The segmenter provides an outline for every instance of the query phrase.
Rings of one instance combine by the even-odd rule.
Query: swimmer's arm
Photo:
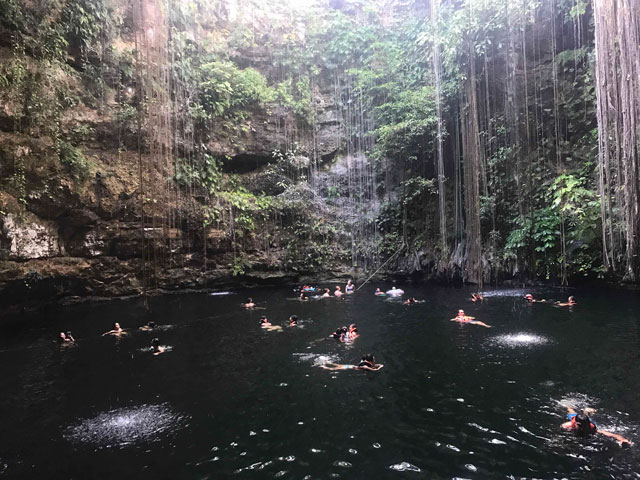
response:
[[[605,436],[612,438],[614,438],[620,446],[621,446],[626,443],[629,445],[633,445],[633,443],[620,435],[616,434],[615,433],[603,430],[597,430],[597,433],[599,433]]]
[[[568,430],[572,429],[572,423],[573,422],[570,421],[562,423],[561,427]]]
[[[380,370],[383,366],[382,364],[378,364],[374,367],[370,367],[372,366],[365,365],[354,367],[355,369],[364,370],[375,371]]]

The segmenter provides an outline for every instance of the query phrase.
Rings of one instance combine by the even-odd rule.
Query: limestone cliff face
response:
[[[5,111],[0,122],[0,308],[12,305],[89,297],[106,297],[141,294],[146,273],[147,288],[159,290],[211,287],[239,281],[268,281],[294,277],[280,262],[285,241],[273,241],[264,248],[254,248],[263,238],[244,243],[247,267],[241,279],[233,275],[233,249],[228,225],[210,226],[203,235],[202,200],[199,192],[177,198],[164,188],[174,175],[162,162],[154,162],[149,153],[143,153],[142,161],[151,166],[144,174],[147,186],[144,229],[140,221],[140,190],[137,155],[133,148],[121,149],[115,141],[120,127],[113,117],[81,104],[65,113],[62,127],[64,131],[79,130],[90,132],[76,146],[88,163],[79,178],[76,170],[62,163],[49,136],[16,130],[10,111]],[[260,189],[276,188],[260,172],[273,160],[273,151],[285,151],[295,140],[302,163],[313,157],[323,161],[332,159],[339,150],[338,120],[331,96],[317,91],[315,97],[318,119],[313,129],[294,131],[291,114],[283,110],[257,113],[248,119],[249,129],[232,140],[212,131],[206,148],[213,154],[226,157],[224,168],[260,185]],[[173,218],[168,222],[161,206],[171,204]],[[156,185],[151,195],[149,185]]]

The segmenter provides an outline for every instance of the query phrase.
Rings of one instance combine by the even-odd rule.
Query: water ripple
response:
[[[406,471],[421,472],[420,468],[407,462],[400,462],[402,463],[391,465],[390,464],[389,469],[402,472],[402,471]]]

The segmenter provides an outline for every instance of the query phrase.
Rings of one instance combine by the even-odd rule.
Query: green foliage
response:
[[[210,194],[215,194],[219,187],[221,179],[221,174],[218,159],[206,153],[201,158],[192,159],[178,158],[175,164],[174,181],[179,185],[183,187],[194,187],[203,189]]]
[[[56,146],[56,148],[60,161],[65,168],[72,176],[77,181],[84,181],[89,177],[95,167],[92,161],[86,158],[84,154],[78,149],[67,142],[63,141],[59,141]]]
[[[215,61],[201,65],[200,70],[201,82],[200,80],[201,103],[207,118],[211,120],[215,118],[241,121],[246,118],[248,109],[253,109],[263,106],[274,98],[274,91],[267,84],[266,78],[256,70],[252,68],[241,69],[231,62],[227,61]]]

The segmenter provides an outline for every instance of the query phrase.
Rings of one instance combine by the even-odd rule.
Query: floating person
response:
[[[466,316],[463,309],[458,310],[458,315],[454,318],[450,319],[450,321],[461,323],[466,323],[483,326],[487,328],[491,328],[491,326],[483,322],[477,321],[476,322],[475,317]]]
[[[62,344],[66,344],[75,343],[75,340],[70,331],[66,332],[60,332],[58,338],[58,342]]]
[[[471,296],[471,301],[474,302],[482,302],[484,301],[483,296],[479,293],[473,293]]]
[[[327,298],[331,297],[330,289],[325,287],[323,295],[322,294],[321,298]]]
[[[348,328],[345,326],[339,328],[328,337],[331,338],[336,339],[342,341],[343,341],[344,336],[348,333]]]
[[[297,320],[298,322],[298,318],[297,315],[291,315],[289,318],[289,326],[291,327],[296,326],[298,325]]]
[[[377,364],[375,361],[375,357],[371,354],[365,354],[362,358],[359,364],[357,365],[344,364],[328,363],[320,365],[320,367],[325,369],[334,371],[337,370],[347,370],[351,369],[356,370],[364,370],[375,371],[380,370],[383,366],[383,364]]]
[[[282,327],[278,325],[272,325],[269,321],[266,316],[262,316],[260,319],[260,326],[264,329],[270,331],[282,331]]]
[[[396,288],[395,284],[390,291],[389,289],[386,293],[387,295],[395,297],[401,296],[405,293],[404,290]]]
[[[127,333],[123,330],[118,322],[114,323],[113,327],[110,331],[103,333],[103,335],[101,336],[112,335],[119,336],[124,335]]]
[[[339,297],[337,298],[342,297],[343,293],[340,286],[337,286],[335,287],[336,289],[334,293],[334,296]]]
[[[241,305],[245,308],[253,308],[256,306],[251,297],[250,296],[247,300],[247,303]]]
[[[156,356],[165,352],[166,348],[165,346],[161,345],[160,346],[159,340],[158,338],[154,338],[153,340],[152,338],[152,343],[150,349],[154,356]]]
[[[376,291],[374,293],[375,296],[386,296],[386,293],[382,291],[381,290],[380,288],[376,288]]]
[[[402,303],[405,305],[415,304],[420,303],[414,298],[416,297],[411,297],[404,302]]]
[[[139,328],[140,331],[153,331],[156,327],[156,323],[153,321],[149,321],[144,325],[140,327]]]
[[[526,294],[524,297],[524,299],[528,301],[530,303],[546,303],[547,301],[546,299],[542,299],[538,300],[534,299],[533,295],[531,294]]]
[[[592,409],[586,408],[580,413],[570,407],[567,407],[567,422],[563,423],[560,427],[574,432],[578,435],[584,436],[598,433],[611,438],[614,438],[620,446],[626,445],[634,445],[631,441],[616,433],[598,429],[596,424],[591,420],[588,414],[596,412]]]
[[[569,296],[568,299],[568,301],[563,303],[561,302],[556,302],[554,305],[558,307],[571,306],[573,306],[577,304],[573,296]]]
[[[348,281],[345,287],[345,292],[346,294],[350,294],[354,293],[354,287],[355,287],[352,281],[353,280],[348,280]]]

